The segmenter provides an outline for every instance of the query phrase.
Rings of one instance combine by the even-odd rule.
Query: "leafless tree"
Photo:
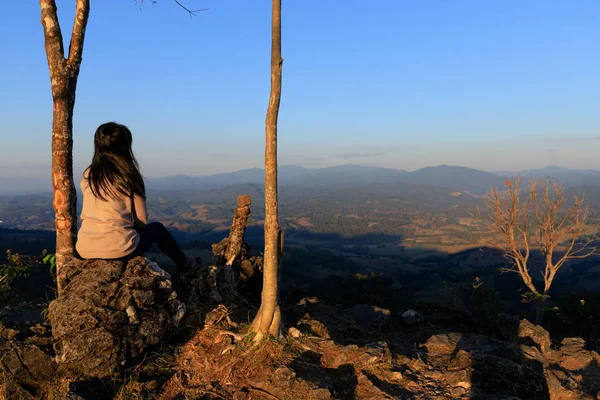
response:
[[[279,304],[279,275],[281,267],[283,244],[283,233],[279,227],[278,212],[277,125],[281,94],[282,70],[283,60],[281,56],[281,0],[272,0],[272,39],[271,62],[271,92],[266,117],[265,177],[265,221],[264,226],[265,234],[264,265],[263,286],[260,308],[252,324],[252,331],[256,333],[255,340],[259,340],[265,335],[280,336],[281,326],[281,312]]]
[[[501,268],[501,272],[513,272],[518,274],[529,291],[524,297],[524,300],[538,300],[537,324],[541,322],[542,310],[541,305],[549,296],[549,292],[557,272],[568,260],[585,258],[594,254],[597,249],[589,235],[594,229],[588,223],[589,210],[584,205],[585,197],[574,196],[572,204],[568,204],[564,185],[558,184],[551,179],[532,180],[527,190],[520,190],[520,178],[512,182],[506,181],[506,191],[501,191],[495,186],[485,196],[485,204],[489,212],[489,226],[498,237],[498,243],[503,250],[505,258],[511,263],[509,268]],[[528,264],[533,248],[538,248],[546,262],[542,275],[543,287],[533,281]]]
[[[72,123],[77,81],[81,65],[85,34],[90,8],[90,0],[75,0],[76,10],[68,53],[65,58],[62,34],[57,14],[57,8],[54,0],[40,0],[41,18],[45,41],[45,48],[49,69],[53,102],[52,145],[52,164],[53,204],[55,213],[56,239],[56,275],[60,277],[62,267],[75,253],[76,230],[77,226],[76,205],[76,193],[73,180],[72,153],[73,146],[72,131]],[[62,290],[59,284],[58,291]]]

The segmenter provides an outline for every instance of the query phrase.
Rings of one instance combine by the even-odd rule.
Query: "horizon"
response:
[[[569,168],[557,165],[547,165],[540,168],[515,169],[485,170],[462,165],[435,164],[412,170],[374,165],[355,163],[346,163],[344,164],[332,165],[324,167],[308,167],[297,164],[280,164],[278,168],[294,167],[298,167],[310,170],[318,170],[331,168],[352,167],[379,168],[393,170],[400,172],[414,173],[424,169],[433,168],[463,168],[499,176],[503,176],[503,174],[512,174],[536,172],[540,172],[546,170],[560,170],[567,172],[579,173],[584,174],[588,172],[596,172],[600,173],[600,169],[577,169]],[[142,173],[144,179],[150,179],[154,180],[165,179],[175,177],[183,177],[198,178],[232,174],[245,171],[256,170],[264,171],[264,167],[259,166],[201,175],[183,173],[167,175],[150,175]],[[12,181],[17,181],[21,180],[26,183],[28,181],[47,181],[49,185],[51,181],[50,174],[50,167],[48,166],[47,175],[32,176],[26,177],[12,177],[4,175],[0,175],[0,179],[4,179]],[[83,170],[74,170],[75,185],[77,189],[80,176],[83,174]]]
[[[431,165],[459,165],[486,171],[537,169],[556,164],[572,169],[600,169],[594,144],[600,142],[600,78],[600,41],[596,40],[600,17],[600,3],[590,0],[573,5],[558,1],[484,3],[465,0],[430,7],[425,3],[403,3],[387,0],[366,5],[353,0],[341,8],[333,1],[290,2],[283,5],[283,89],[279,131],[279,163],[310,167],[324,167],[352,163],[413,171]],[[209,9],[191,18],[171,1],[140,5],[129,2],[95,4],[90,13],[74,115],[74,170],[83,170],[91,160],[93,131],[101,123],[112,119],[129,126],[134,134],[134,148],[145,176],[210,175],[263,166],[264,122],[269,90],[270,4],[250,4],[242,1],[188,0],[188,5]],[[4,139],[0,151],[0,176],[19,178],[49,177],[52,104],[38,3],[11,2],[7,11],[11,17],[0,29],[8,59],[0,67],[0,130]],[[75,6],[65,0],[58,2],[65,43],[69,40]]]

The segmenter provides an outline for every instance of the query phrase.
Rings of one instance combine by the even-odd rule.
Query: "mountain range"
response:
[[[397,169],[349,164],[338,166],[319,168],[310,168],[294,165],[279,166],[279,184],[299,186],[309,188],[340,188],[397,182],[438,186],[479,194],[486,192],[492,186],[502,186],[506,180],[519,176],[526,178],[542,178],[551,177],[570,186],[600,186],[600,170],[575,170],[555,166],[514,172],[505,171],[495,172],[488,172],[465,167],[443,165],[427,167],[412,172]],[[145,179],[148,189],[173,190],[217,188],[240,184],[262,184],[264,180],[264,170],[259,168],[251,168],[233,172],[202,176],[179,175],[156,178],[151,177]],[[31,194],[51,191],[50,179],[17,179],[0,177],[0,194]]]
[[[437,186],[469,192],[473,194],[481,194],[487,192],[491,186],[503,186],[506,180],[520,176],[524,179],[554,178],[568,186],[600,186],[600,170],[576,170],[553,166],[543,168],[513,172],[488,172],[460,166],[443,165],[427,167],[412,172],[397,169],[348,164],[347,165],[319,168],[308,168],[295,165],[280,166],[279,171],[279,183],[283,185],[300,186],[310,188],[326,188],[330,189],[362,186],[371,184],[404,183]],[[239,184],[262,184],[264,180],[264,169],[252,168],[229,173],[195,177],[182,175],[162,178],[148,178],[147,182],[148,188],[177,190],[194,188],[201,189],[222,187]]]

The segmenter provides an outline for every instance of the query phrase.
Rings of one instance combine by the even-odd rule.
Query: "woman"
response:
[[[126,126],[111,121],[99,126],[95,133],[94,142],[94,154],[91,164],[84,173],[80,184],[83,194],[82,224],[79,230],[76,248],[82,258],[120,259],[140,256],[147,252],[154,243],[177,264],[178,272],[186,272],[195,267],[196,261],[189,261],[167,229],[159,222],[148,223],[144,182],[139,170],[138,163],[132,151],[132,134]]]

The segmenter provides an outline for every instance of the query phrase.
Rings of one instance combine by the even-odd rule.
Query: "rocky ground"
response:
[[[150,349],[121,372],[108,377],[94,379],[70,375],[55,361],[50,330],[47,324],[15,318],[27,314],[28,309],[3,311],[4,326],[0,330],[0,365],[2,369],[2,392],[7,399],[144,399],[390,399],[600,399],[600,356],[580,338],[568,338],[557,344],[543,328],[507,315],[501,315],[499,338],[443,331],[415,311],[393,316],[388,310],[369,305],[360,305],[344,309],[320,303],[317,298],[306,298],[286,310],[287,323],[284,338],[265,342],[256,347],[244,333],[245,324],[252,316],[240,317],[249,310],[207,307],[187,316],[187,321],[203,321],[198,326],[183,325],[166,340]]]

